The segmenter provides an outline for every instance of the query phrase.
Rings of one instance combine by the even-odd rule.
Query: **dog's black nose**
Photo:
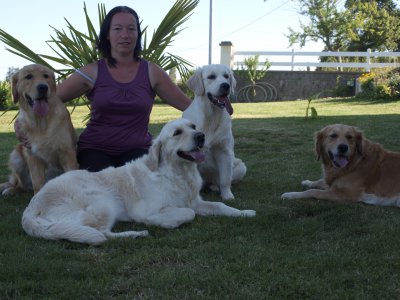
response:
[[[340,153],[344,153],[347,152],[348,148],[348,145],[344,144],[339,144],[338,146],[338,150]]]
[[[204,146],[205,140],[205,135],[203,133],[199,132],[197,132],[196,134],[195,132],[194,139],[196,143],[196,146],[200,147],[200,148]]]
[[[229,92],[230,88],[230,85],[227,83],[223,83],[220,85],[220,89],[226,93]]]
[[[38,98],[42,98],[42,97],[46,96],[48,90],[48,86],[44,84],[39,84],[37,87],[38,94]]]

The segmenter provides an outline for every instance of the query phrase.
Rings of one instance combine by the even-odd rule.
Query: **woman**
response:
[[[119,6],[114,8],[107,14],[101,27],[97,46],[103,58],[96,62],[87,65],[78,70],[57,87],[57,95],[65,102],[86,94],[91,104],[91,117],[87,126],[80,136],[78,143],[78,160],[81,169],[86,169],[90,171],[98,171],[109,166],[117,167],[146,153],[151,144],[152,137],[148,131],[150,114],[156,94],[167,103],[182,111],[188,107],[191,101],[172,81],[166,72],[157,65],[140,58],[141,49],[141,30],[138,16],[134,10],[125,6]]]

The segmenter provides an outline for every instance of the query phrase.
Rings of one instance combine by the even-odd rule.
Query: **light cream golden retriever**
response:
[[[312,181],[306,180],[302,182],[303,186],[310,189],[302,192],[289,192],[282,195],[282,199],[314,198],[323,200],[338,201],[361,202],[375,205],[392,206],[400,206],[400,153],[387,151],[379,144],[370,141],[363,136],[363,133],[354,127],[340,124],[336,124],[327,126],[316,133],[315,140],[315,147],[318,158],[322,160],[323,174],[323,178],[317,181]]]
[[[204,154],[201,149],[204,144],[204,134],[197,130],[191,121],[179,119],[165,125],[151,147],[148,154],[119,168],[110,167],[99,172],[91,173],[85,170],[79,170],[68,172],[50,181],[33,197],[22,218],[22,226],[29,235],[53,240],[64,239],[79,243],[100,244],[109,238],[146,236],[148,231],[128,231],[116,233],[110,231],[116,221],[133,221],[165,228],[175,228],[194,219],[196,214],[204,216],[215,215],[251,217],[255,215],[254,210],[240,210],[227,206],[220,202],[204,202],[199,194],[202,181],[196,165],[204,160]]]
[[[19,104],[19,114],[17,120],[20,132],[28,139],[28,144],[18,144],[10,155],[8,164],[11,171],[9,181],[0,185],[0,192],[4,195],[14,194],[21,191],[33,190],[36,194],[46,181],[64,172],[77,169],[78,165],[76,158],[76,146],[77,136],[70,119],[70,115],[62,101],[56,95],[56,84],[54,74],[52,70],[41,65],[33,64],[24,67],[12,77],[12,93],[14,102]]]
[[[242,180],[246,173],[247,169],[242,160],[235,158],[234,149],[234,140],[232,132],[232,121],[230,116],[233,112],[228,96],[234,90],[236,83],[232,70],[224,65],[214,64],[212,65],[207,65],[197,69],[192,77],[188,80],[187,84],[190,89],[194,91],[195,96],[192,103],[183,113],[183,117],[192,121],[206,136],[205,147],[206,159],[204,163],[199,165],[199,169],[205,184],[214,190],[218,190],[223,200],[235,199],[231,189],[231,184],[236,183]]]

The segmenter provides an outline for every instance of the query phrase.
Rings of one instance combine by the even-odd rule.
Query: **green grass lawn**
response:
[[[256,209],[256,218],[196,217],[195,221],[174,230],[168,230],[136,224],[117,224],[115,231],[148,228],[151,236],[145,238],[111,240],[99,247],[93,247],[62,241],[48,241],[29,237],[23,231],[20,224],[21,216],[32,195],[28,194],[16,197],[0,197],[0,299],[9,299],[400,299],[400,209],[391,207],[375,207],[362,204],[331,203],[313,200],[282,201],[279,196],[284,192],[300,190],[302,179],[319,179],[321,169],[313,150],[313,133],[324,126],[333,123],[343,123],[360,127],[369,139],[384,144],[387,149],[400,152],[400,102],[363,102],[352,99],[331,99],[311,102],[320,116],[316,119],[304,120],[307,101],[234,104],[233,128],[235,139],[235,153],[247,164],[248,172],[243,182],[233,188],[236,199],[227,204],[242,209]],[[7,164],[8,155],[16,142],[11,121],[16,112],[8,112],[0,118],[0,181],[5,181],[8,175]],[[151,131],[155,136],[166,121],[179,117],[180,113],[168,106],[158,105],[153,109]],[[81,121],[88,111],[79,106],[72,115],[75,127],[80,131],[84,125]],[[205,199],[219,201],[215,194],[209,192],[202,194]]]

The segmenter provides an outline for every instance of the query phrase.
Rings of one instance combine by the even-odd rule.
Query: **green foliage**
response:
[[[387,86],[390,90],[390,94],[391,96],[396,98],[400,97],[400,70],[395,70],[397,71],[391,72],[389,74],[387,80]]]
[[[357,94],[357,98],[370,99],[396,99],[400,98],[400,68],[391,69],[387,68],[385,69],[376,69],[372,72],[367,73],[363,74],[358,78],[361,88],[361,93]]]
[[[353,17],[348,33],[347,40],[347,49],[350,51],[365,51],[369,48],[373,50],[381,51],[390,50],[397,50],[400,30],[399,14],[399,10],[393,7],[389,4],[386,5],[378,2],[381,1],[347,1],[346,6],[347,10]],[[391,4],[395,6],[395,2]]]
[[[336,86],[334,90],[334,93],[336,97],[349,97],[354,96],[355,92],[355,80],[354,78],[350,80],[346,80],[339,75],[336,79]]]
[[[327,51],[366,51],[368,48],[381,51],[390,50],[396,51],[399,47],[400,20],[399,18],[400,12],[396,7],[396,3],[392,1],[358,1],[350,0],[346,1],[342,10],[342,1],[338,0],[297,0],[300,6],[299,13],[308,19],[308,24],[300,23],[300,30],[296,31],[289,27],[288,39],[291,46],[298,43],[302,48],[309,41],[319,41],[323,42]]]
[[[322,41],[325,45],[325,50],[330,51],[337,51],[343,47],[343,43],[345,39],[350,17],[347,13],[342,12],[338,10],[340,0],[299,0],[300,9],[298,13],[310,19],[309,20],[308,24],[300,23],[300,31],[296,31],[288,27],[289,33],[287,36],[289,41],[290,46],[298,43],[302,47],[306,45],[307,41],[314,41],[312,42]]]
[[[3,110],[10,107],[13,103],[12,102],[11,90],[11,86],[9,81],[3,80],[5,81],[0,81],[0,110]]]
[[[75,27],[67,20],[67,31],[58,29],[51,27],[55,33],[47,43],[52,50],[56,53],[56,56],[45,55],[35,53],[28,47],[5,31],[0,28],[0,40],[8,46],[7,50],[32,62],[41,64],[49,67],[59,74],[61,79],[67,76],[76,69],[82,66],[95,61],[99,58],[99,54],[96,48],[97,33],[98,29],[94,25],[87,12],[86,5],[84,2],[84,14],[86,22],[86,34]],[[182,78],[186,78],[190,67],[193,67],[189,62],[178,56],[165,52],[166,48],[171,45],[174,39],[182,30],[180,28],[193,12],[200,0],[177,0],[168,12],[158,27],[154,32],[150,41],[148,40],[147,35],[146,26],[143,30],[144,44],[142,57],[158,64],[167,71],[172,68],[177,68]],[[98,4],[98,16],[99,24],[101,24],[106,14],[105,4]],[[61,69],[57,69],[51,66],[48,61],[58,63],[66,67]]]
[[[387,85],[383,84],[379,85],[377,85],[376,88],[375,94],[376,98],[381,99],[388,99],[392,98],[391,92],[391,88]]]
[[[246,72],[240,72],[239,74],[243,76],[244,74],[244,78],[250,81],[253,85],[258,81],[264,78],[267,71],[270,68],[271,64],[267,58],[265,61],[261,66],[260,68],[259,64],[259,55],[254,55],[256,56],[245,58],[243,63],[240,68],[242,70]]]
[[[319,116],[318,115],[317,111],[315,107],[311,107],[311,102],[314,100],[318,99],[325,91],[323,91],[318,93],[317,93],[312,96],[308,99],[307,98],[308,103],[306,109],[305,119],[308,120],[309,118],[314,119],[315,119]]]

